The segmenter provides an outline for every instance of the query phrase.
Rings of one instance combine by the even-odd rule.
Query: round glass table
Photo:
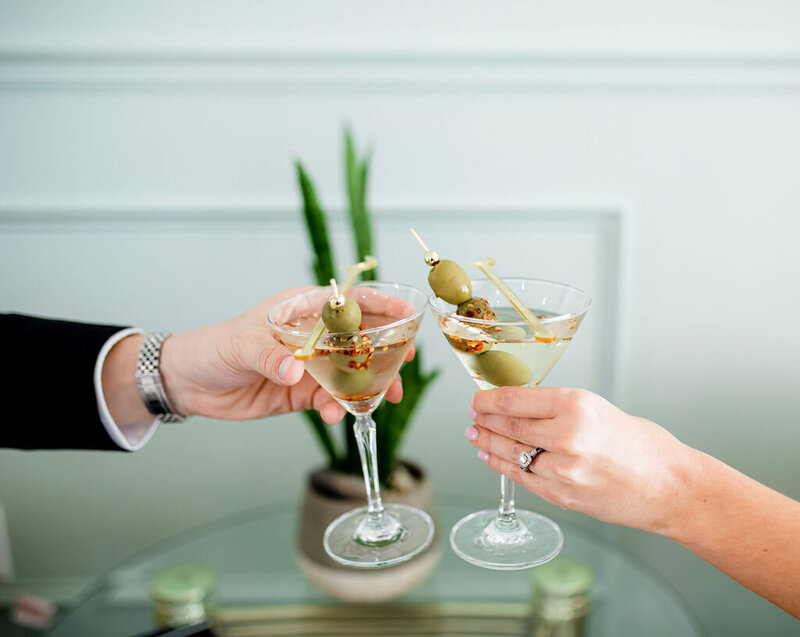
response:
[[[61,618],[49,633],[52,637],[132,636],[147,633],[155,628],[149,585],[154,576],[168,567],[184,563],[203,563],[216,571],[218,581],[217,602],[223,608],[287,609],[340,607],[344,605],[315,590],[305,579],[295,558],[298,512],[295,503],[266,507],[233,516],[187,532],[148,549],[99,578],[84,595],[82,600]],[[590,613],[585,622],[584,636],[702,636],[703,630],[686,603],[662,577],[614,543],[588,530],[561,523],[566,540],[561,556],[584,563],[594,572],[595,580]],[[531,596],[531,571],[492,571],[470,565],[453,554],[447,542],[447,532],[464,513],[491,502],[478,498],[438,494],[438,535],[442,555],[431,577],[413,592],[383,608],[395,615],[424,604],[426,608],[447,607],[516,608],[529,604]],[[306,634],[287,630],[252,632],[251,634]],[[339,626],[337,634],[371,634],[354,628],[351,632]],[[454,632],[433,630],[424,632],[429,635],[459,634]]]

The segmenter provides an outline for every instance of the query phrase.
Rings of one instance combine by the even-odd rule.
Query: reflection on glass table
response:
[[[50,633],[51,637],[83,637],[142,634],[155,628],[149,585],[155,575],[171,565],[200,561],[216,571],[218,579],[218,602],[223,608],[244,607],[274,608],[280,606],[293,608],[322,605],[344,606],[311,588],[294,560],[298,513],[294,503],[258,509],[189,531],[149,549],[109,572],[95,583],[80,604],[62,618]],[[612,542],[593,533],[561,522],[566,537],[561,557],[583,562],[594,572],[595,584],[584,634],[588,637],[607,636],[701,636],[702,630],[687,605],[663,578]],[[403,614],[403,608],[440,607],[445,611],[464,605],[506,605],[511,616],[530,603],[532,571],[495,571],[475,567],[459,559],[447,545],[446,536],[437,540],[442,544],[441,559],[432,577],[414,592],[384,608],[393,615]],[[492,503],[489,499],[439,494],[439,526],[446,529],[473,508]],[[367,616],[371,607],[366,606],[362,615]],[[425,634],[457,634],[433,631]],[[505,632],[509,634],[528,635],[524,632]]]

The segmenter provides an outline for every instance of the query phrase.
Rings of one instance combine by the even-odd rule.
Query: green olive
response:
[[[487,382],[495,386],[520,386],[529,384],[532,380],[532,374],[530,369],[517,357],[507,352],[496,350],[492,350],[476,355],[475,360],[475,371]]]
[[[374,372],[369,369],[360,369],[360,370],[349,372],[335,370],[332,379],[332,383],[337,396],[341,398],[354,399],[369,397],[365,393],[374,381]]]
[[[328,345],[337,348],[328,350],[328,357],[340,371],[351,373],[367,367],[374,351],[372,338],[366,334],[357,334],[347,337],[330,337],[325,341]]]
[[[344,303],[340,306],[334,305],[330,302],[326,302],[322,309],[321,314],[322,319],[327,329],[332,333],[345,333],[357,331],[359,328],[361,320],[361,311],[357,303],[350,298],[345,297]]]
[[[429,284],[435,295],[450,304],[457,305],[470,300],[472,296],[471,283],[467,274],[458,264],[450,260],[441,260],[430,271],[428,277]]]
[[[463,338],[448,334],[445,334],[445,336],[452,347],[464,353],[475,353],[475,354],[486,351],[492,347],[492,342],[488,340],[476,340]]]
[[[495,320],[495,314],[492,310],[487,299],[479,297],[474,297],[458,305],[457,314],[469,318],[484,320]]]

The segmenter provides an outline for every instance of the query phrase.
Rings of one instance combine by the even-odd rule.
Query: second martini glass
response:
[[[345,294],[355,301],[361,310],[361,326],[357,332],[345,334],[323,334],[315,347],[313,356],[305,362],[307,372],[350,413],[355,416],[354,431],[360,454],[368,505],[344,514],[331,523],[324,534],[324,548],[331,558],[344,565],[359,568],[379,568],[401,563],[420,553],[430,545],[434,531],[433,521],[427,513],[414,507],[397,504],[383,504],[379,486],[376,447],[376,426],[370,414],[376,409],[411,348],[426,308],[427,296],[415,287],[395,283],[360,282]],[[331,296],[331,288],[321,288],[294,297],[278,305],[269,313],[268,321],[283,343],[292,349],[302,347],[320,317],[320,310]]]
[[[505,283],[555,337],[551,342],[542,342],[493,283],[487,280],[471,281],[473,297],[485,298],[496,315],[495,320],[481,320],[456,314],[453,306],[434,296],[430,298],[429,303],[439,326],[465,369],[482,390],[503,386],[538,386],[560,358],[580,325],[590,304],[590,298],[580,290],[563,284],[533,279],[505,279]],[[500,570],[515,570],[533,567],[553,559],[560,551],[563,544],[563,536],[557,524],[548,518],[534,512],[515,509],[514,484],[505,476],[501,476],[501,502],[498,510],[485,510],[468,515],[454,526],[450,535],[451,546],[462,559],[482,567]]]

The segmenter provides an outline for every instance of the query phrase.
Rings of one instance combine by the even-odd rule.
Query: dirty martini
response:
[[[371,417],[409,353],[426,308],[427,295],[413,287],[396,283],[360,282],[345,295],[332,288],[321,288],[292,298],[275,307],[269,314],[268,321],[283,343],[294,350],[308,345],[311,349],[304,357],[308,373],[349,412],[355,416],[354,431],[359,450],[367,494],[368,505],[345,514],[330,524],[324,535],[324,548],[333,559],[344,565],[360,568],[377,568],[401,563],[420,553],[431,544],[434,528],[430,515],[416,508],[397,504],[383,504],[378,480],[375,424]],[[325,329],[318,334],[318,340],[312,335],[321,318],[333,329]]]
[[[563,284],[531,279],[505,279],[502,283],[534,318],[523,320],[519,307],[513,307],[506,295],[490,280],[469,281],[471,299],[455,306],[434,294],[428,302],[439,326],[462,365],[482,390],[503,386],[536,386],[541,383],[567,348],[579,327],[590,304],[589,296],[579,290]],[[515,509],[513,484],[503,475],[501,481],[501,501],[499,509],[476,512],[460,520],[452,529],[450,539],[454,551],[465,560],[482,567],[503,570],[524,569],[547,562],[560,552],[563,542],[561,530],[551,519],[533,512]]]

